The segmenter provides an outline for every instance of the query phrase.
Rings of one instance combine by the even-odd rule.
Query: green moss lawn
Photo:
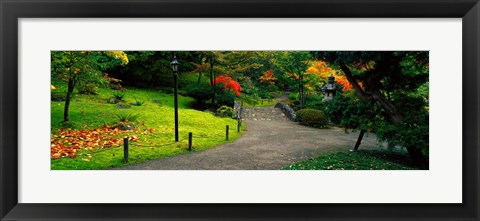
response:
[[[292,165],[282,168],[284,170],[419,170],[413,164],[413,163],[406,153],[398,153],[385,150],[356,150],[358,151],[323,153],[314,158],[292,164]]]
[[[174,143],[174,118],[173,95],[162,93],[157,90],[148,90],[128,88],[122,102],[132,106],[127,109],[118,109],[116,104],[108,103],[109,98],[113,97],[114,90],[101,88],[98,95],[89,95],[75,94],[70,105],[70,123],[66,125],[62,122],[64,105],[63,101],[51,101],[51,132],[53,137],[63,129],[70,128],[74,130],[91,130],[109,125],[114,126],[119,122],[118,115],[138,115],[136,122],[137,130],[130,132],[125,132],[125,136],[137,136],[139,140],[131,143],[129,150],[129,164],[139,163],[149,160],[188,153],[188,133],[193,132],[193,152],[214,147],[227,142],[225,138],[225,125],[230,125],[229,143],[239,137],[244,130],[237,134],[236,127],[237,123],[236,119],[217,117],[211,113],[191,109],[188,104],[194,100],[188,97],[179,96],[179,142]],[[51,170],[75,170],[106,169],[128,165],[123,162],[123,148],[119,147],[112,148],[96,148],[92,150],[84,149],[77,153],[75,159],[65,156],[51,160]]]

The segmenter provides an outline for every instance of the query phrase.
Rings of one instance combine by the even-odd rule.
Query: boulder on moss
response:
[[[119,102],[119,100],[117,98],[113,97],[112,97],[108,99],[108,103],[113,104],[115,104]]]
[[[132,130],[137,128],[137,126],[132,122],[122,122],[118,123],[118,128],[121,130]]]
[[[118,103],[116,106],[117,109],[128,109],[132,107],[130,104],[124,103]]]

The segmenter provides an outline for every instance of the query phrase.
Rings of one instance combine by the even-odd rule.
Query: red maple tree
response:
[[[240,96],[240,92],[242,89],[239,83],[226,74],[223,74],[214,79],[213,83],[214,85],[223,84],[223,88],[224,90],[229,89],[233,90],[235,92],[236,96]]]

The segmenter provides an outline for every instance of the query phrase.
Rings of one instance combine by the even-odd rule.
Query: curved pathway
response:
[[[318,152],[345,150],[351,149],[355,143],[359,132],[347,133],[342,129],[338,128],[324,129],[317,129],[300,125],[287,119],[279,108],[267,107],[262,107],[260,108],[245,108],[243,113],[244,121],[247,126],[247,130],[243,136],[239,137],[236,141],[213,148],[201,151],[150,161],[115,169],[140,170],[276,170],[293,163],[307,159],[316,156]],[[378,148],[374,134],[366,134],[360,147],[362,149]]]

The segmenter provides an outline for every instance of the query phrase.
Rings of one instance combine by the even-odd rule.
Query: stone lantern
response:
[[[335,82],[335,77],[332,75],[328,77],[328,82],[321,87],[322,91],[324,91],[324,100],[330,100],[335,96],[338,89],[338,87],[336,83]]]

